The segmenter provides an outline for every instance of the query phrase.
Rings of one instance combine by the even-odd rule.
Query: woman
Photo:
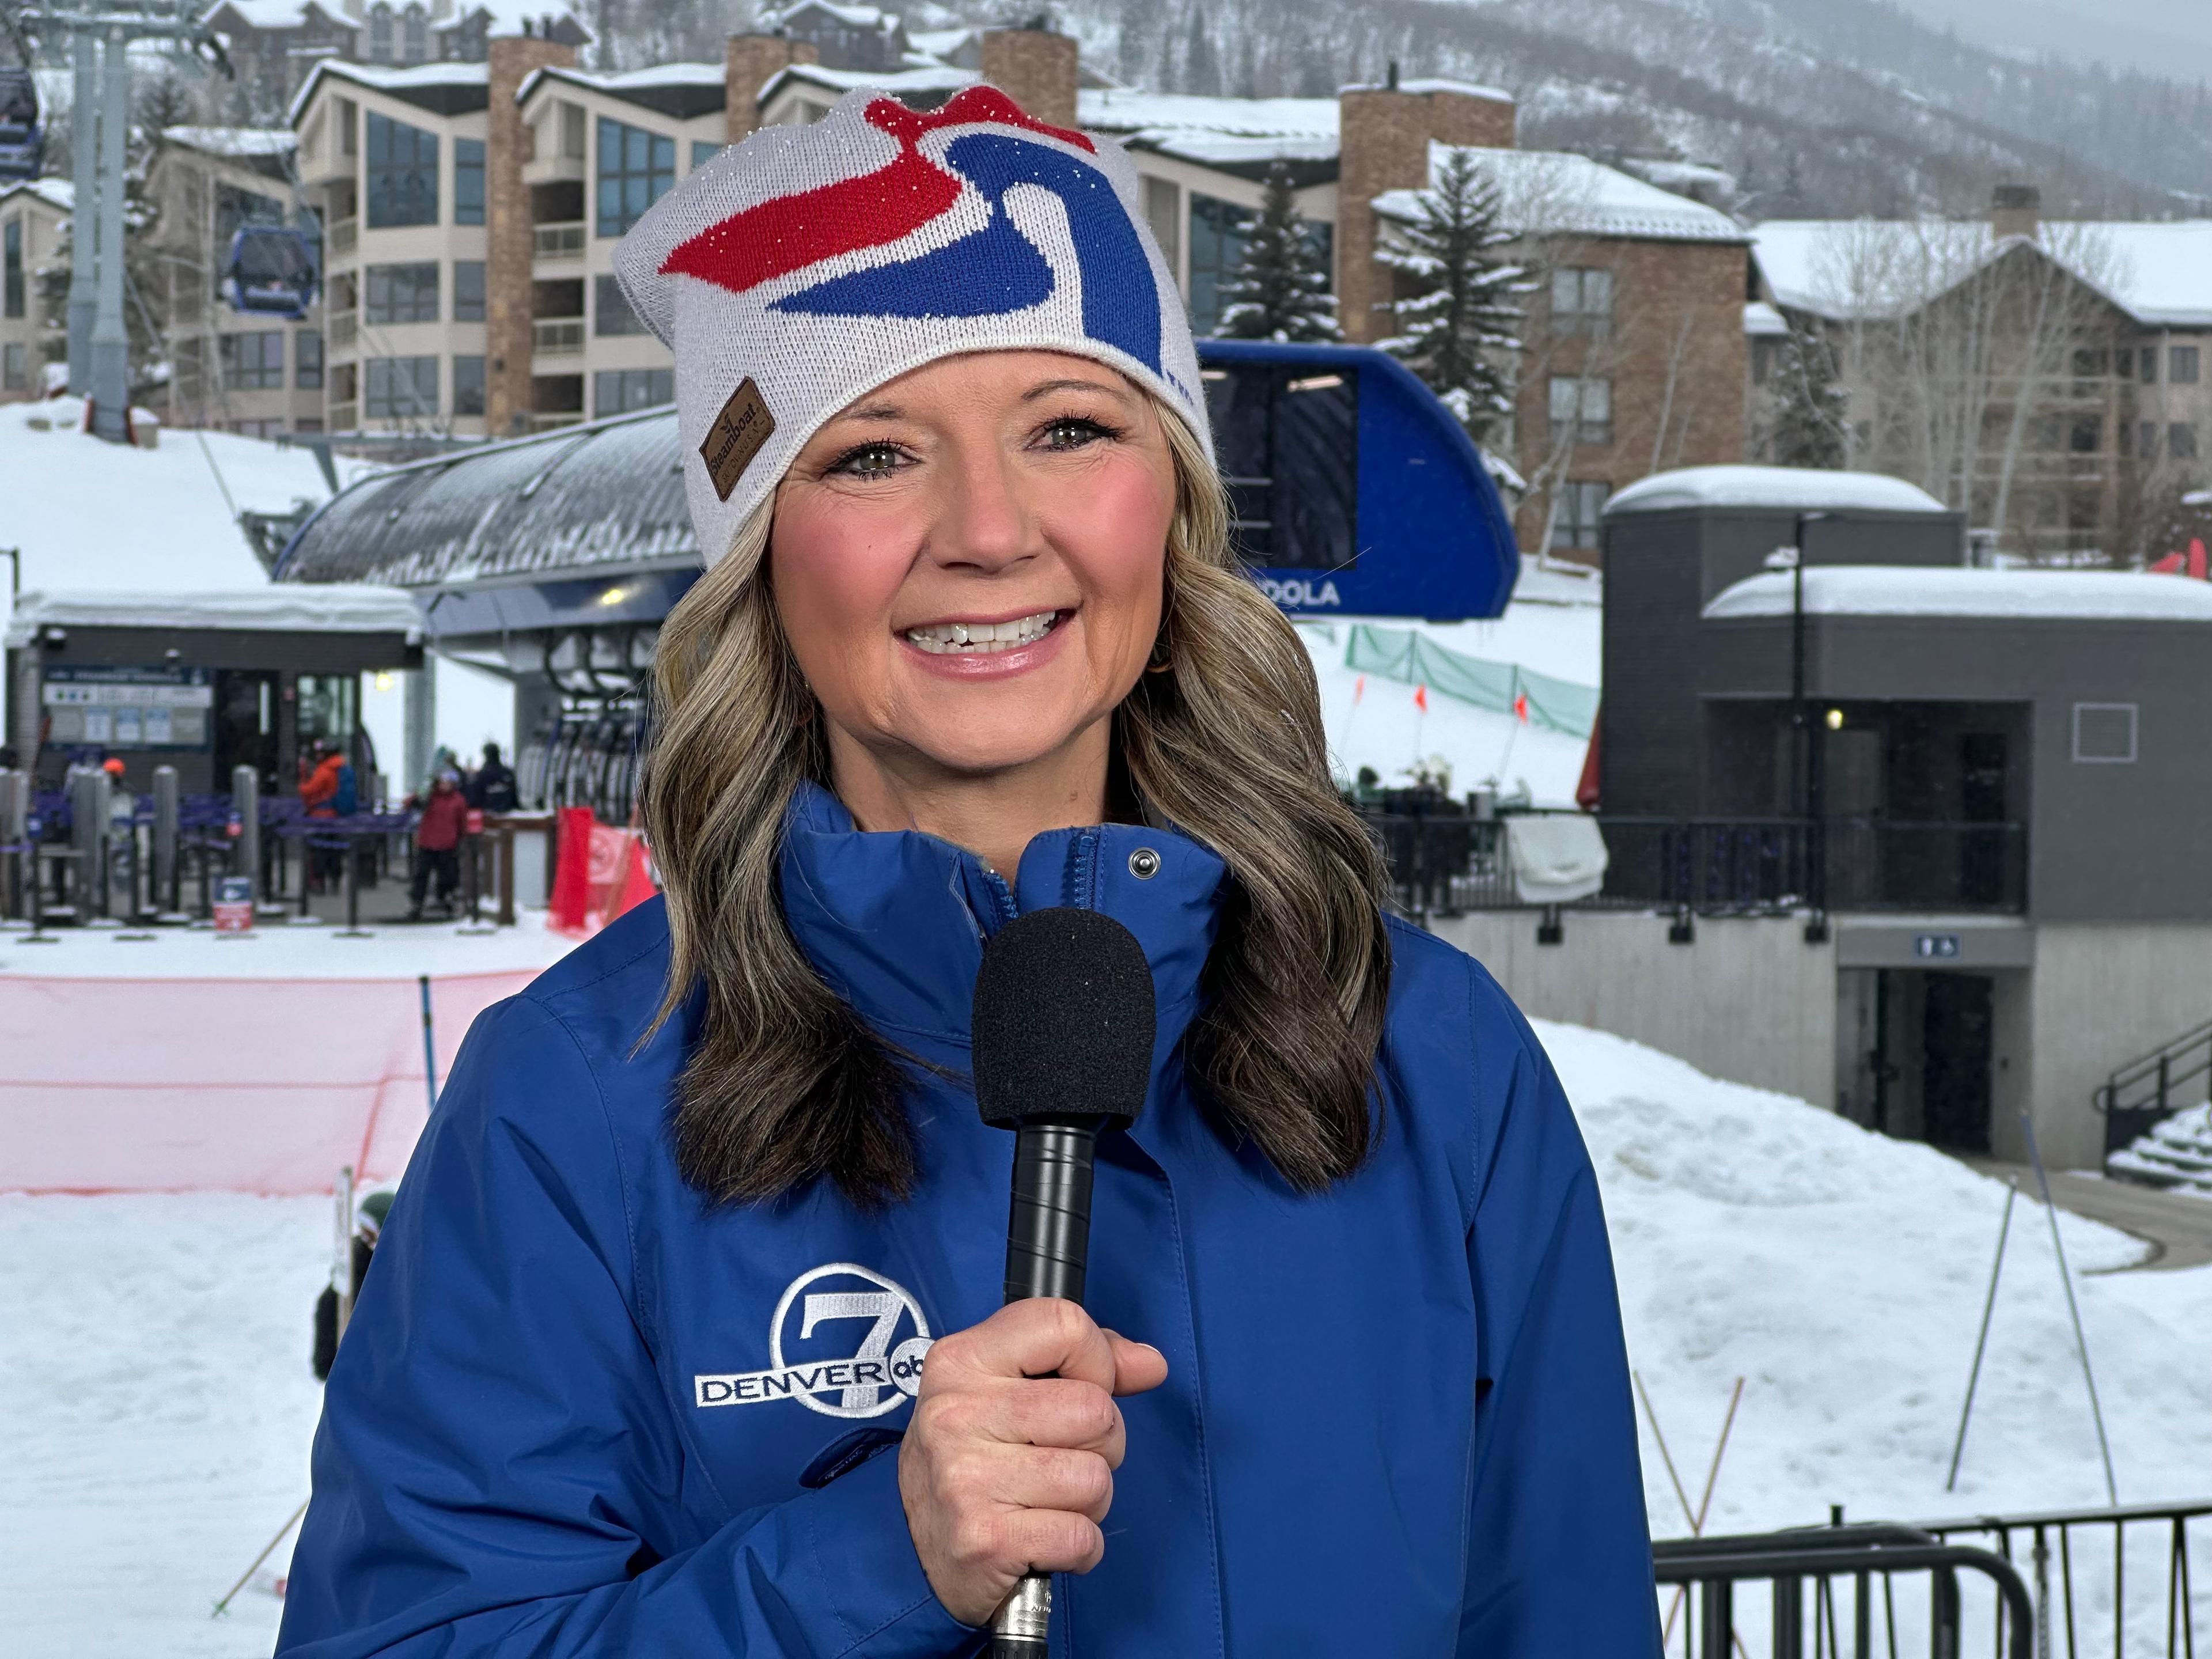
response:
[[[646,816],[668,890],[478,1022],[410,1170],[331,1382],[281,1650],[306,1656],[964,1656],[1025,1569],[1055,1571],[1055,1650],[1103,1655],[1651,1655],[1658,1635],[1618,1312],[1594,1180],[1566,1104],[1534,1037],[1480,968],[1430,937],[1382,921],[1376,855],[1329,783],[1312,673],[1291,629],[1234,568],[1188,331],[1118,151],[1036,124],[981,88],[927,116],[856,94],[815,126],[766,131],[690,176],[630,233],[618,264],[638,313],[673,347],[689,498],[709,568],[663,630]],[[1012,1138],[980,1123],[966,1079],[969,1004],[983,940],[1016,913],[1060,903],[1099,908],[1135,933],[1153,969],[1159,1039],[1145,1116],[1101,1140],[1088,1310],[1052,1301],[998,1310]]]

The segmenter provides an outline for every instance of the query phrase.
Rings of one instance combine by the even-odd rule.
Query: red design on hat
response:
[[[832,257],[896,242],[949,210],[959,198],[961,180],[921,154],[917,143],[925,133],[946,126],[985,124],[1005,125],[1057,138],[1095,154],[1095,146],[1084,134],[1038,122],[995,88],[975,87],[962,91],[935,112],[918,112],[890,98],[875,99],[866,109],[866,122],[897,140],[901,151],[887,166],[866,175],[775,198],[732,215],[678,245],[659,268],[662,273],[692,276],[738,294]]]

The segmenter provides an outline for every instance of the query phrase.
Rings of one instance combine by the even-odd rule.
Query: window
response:
[[[453,266],[453,320],[456,322],[480,322],[485,319],[486,311],[485,264],[482,261],[456,261]]]
[[[410,6],[404,15],[403,54],[404,62],[411,64],[423,63],[428,58],[428,21],[423,7],[417,4]]]
[[[407,125],[372,111],[367,116],[367,161],[368,227],[374,228],[438,223],[438,139],[434,134]]]
[[[580,106],[562,101],[558,106],[561,126],[560,155],[567,159],[582,161],[586,155],[586,111]]]
[[[300,389],[319,389],[324,382],[323,336],[315,331],[301,331],[296,334],[295,345],[295,386]]]
[[[601,117],[598,122],[597,234],[603,237],[621,236],[674,184],[674,139]]]
[[[1561,487],[1553,525],[1551,547],[1560,550],[1594,550],[1601,544],[1601,521],[1603,505],[1611,492],[1609,484],[1602,481],[1570,480]]]
[[[1146,177],[1144,180],[1144,204],[1146,221],[1162,252],[1171,276],[1178,273],[1182,240],[1182,193],[1180,186],[1170,179]]]
[[[2100,416],[2081,415],[2072,417],[2069,430],[2068,447],[2071,453],[2095,453],[2102,447],[2102,424]]]
[[[714,141],[693,140],[690,148],[690,167],[696,168],[714,159],[726,146]]]
[[[247,224],[283,226],[288,217],[285,204],[276,198],[222,184],[216,191],[216,255],[218,264],[227,261],[230,244],[237,230]]]
[[[595,418],[665,404],[673,401],[672,369],[630,369],[598,372],[593,376],[593,414]]]
[[[2169,356],[2169,380],[2176,384],[2194,384],[2199,379],[2199,349],[2193,345],[2183,346],[2178,345],[2171,347]]]
[[[454,224],[459,225],[483,225],[485,222],[485,143],[481,140],[457,137],[454,141]]]
[[[220,336],[218,344],[222,385],[226,390],[282,390],[283,384],[283,332],[280,330]]]
[[[2072,710],[2072,758],[2078,763],[2133,763],[2137,757],[2137,705],[2114,703],[2075,703]]]
[[[2197,434],[2193,423],[2174,422],[2168,427],[2166,443],[2168,459],[2178,460],[2195,460],[2198,455]]]
[[[2156,348],[2148,346],[2139,349],[2140,380],[2146,384],[2155,383],[2157,377],[2157,366],[2158,356]]]
[[[18,319],[26,315],[26,288],[21,216],[10,219],[0,231],[0,316]]]
[[[438,412],[438,358],[433,356],[368,359],[365,365],[365,417],[391,420],[434,418]]]
[[[1549,381],[1548,415],[1556,436],[1561,428],[1572,424],[1575,429],[1571,441],[1579,446],[1607,447],[1612,441],[1611,380],[1603,377],[1553,376]]]
[[[27,391],[28,387],[26,345],[19,343],[10,343],[0,348],[0,391]]]
[[[2104,378],[2110,374],[2109,355],[2105,349],[2095,348],[2079,348],[2073,352],[2073,374],[2075,378],[2083,380]]]
[[[485,411],[486,393],[485,360],[483,356],[455,356],[453,360],[453,413],[456,416],[483,416]]]
[[[616,276],[605,274],[595,276],[593,296],[593,333],[603,337],[643,334],[647,331],[631,308]]]
[[[338,98],[337,102],[341,154],[350,159],[358,154],[358,107],[355,101],[346,98]]]
[[[1218,325],[1224,304],[1219,289],[1243,263],[1248,230],[1254,216],[1249,209],[1194,191],[1190,197],[1188,297],[1193,328],[1200,335],[1211,335]]]
[[[366,303],[363,321],[371,325],[438,321],[439,316],[439,267],[435,261],[402,264],[370,265],[366,271]]]
[[[1555,335],[1605,337],[1610,335],[1613,314],[1613,274],[1610,270],[1594,268],[1561,268],[1552,273],[1551,325]]]
[[[2159,452],[2158,428],[2155,422],[2144,420],[2139,426],[2137,453],[2138,459],[2148,461],[2157,459]]]
[[[393,58],[393,32],[392,14],[388,6],[378,3],[368,11],[370,61],[376,64],[391,64]]]

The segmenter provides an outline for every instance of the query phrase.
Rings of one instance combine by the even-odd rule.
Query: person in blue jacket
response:
[[[1121,152],[974,88],[928,114],[860,92],[815,125],[766,130],[695,170],[638,222],[617,258],[633,307],[674,351],[680,462],[706,569],[660,635],[644,819],[665,889],[477,1022],[409,1168],[330,1382],[278,1650],[298,1657],[948,1659],[983,1651],[992,1614],[1026,1570],[1053,1573],[1057,1655],[1653,1659],[1660,1635],[1617,1297],[1591,1164],[1543,1049],[1491,977],[1462,953],[1384,916],[1378,854],[1331,783],[1314,676],[1294,630],[1238,569],[1188,328]],[[1052,905],[1096,908],[1134,933],[1154,976],[1158,1036],[1143,1116],[1100,1138],[1088,1301],[1000,1304],[1012,1137],[979,1121],[967,1072],[969,1002],[983,944],[1013,916]]]

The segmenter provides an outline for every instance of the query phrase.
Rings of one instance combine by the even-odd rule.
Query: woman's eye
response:
[[[888,476],[899,469],[905,458],[895,446],[886,443],[866,445],[848,452],[832,464],[830,471],[848,477],[875,477]]]
[[[1044,447],[1054,451],[1069,451],[1081,448],[1103,438],[1109,438],[1116,434],[1103,423],[1082,417],[1066,417],[1052,422],[1043,430]]]

